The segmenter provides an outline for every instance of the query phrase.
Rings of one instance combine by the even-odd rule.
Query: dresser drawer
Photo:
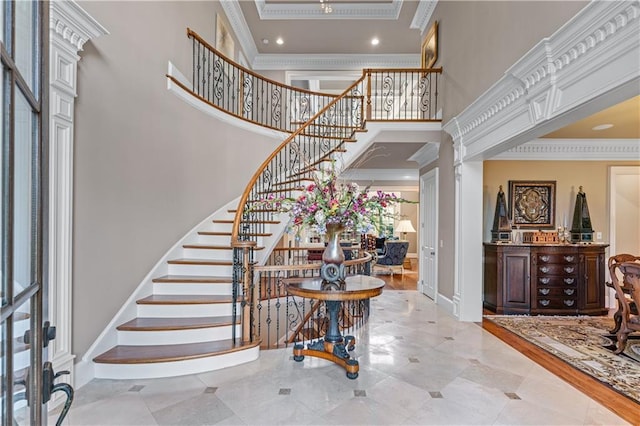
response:
[[[543,275],[553,275],[568,276],[577,274],[578,270],[578,264],[539,264],[537,267],[538,274]]]
[[[578,255],[571,253],[538,253],[537,258],[538,264],[577,264],[579,260]]]
[[[570,298],[537,298],[536,308],[541,309],[577,309],[577,302],[576,298]]]
[[[539,276],[537,279],[537,285],[540,287],[575,287],[578,281],[577,277],[573,276]]]
[[[575,298],[577,295],[577,287],[564,287],[566,288],[558,287],[537,287],[537,299],[554,298]]]

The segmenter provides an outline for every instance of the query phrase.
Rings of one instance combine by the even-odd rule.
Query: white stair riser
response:
[[[183,344],[232,339],[232,328],[229,324],[228,326],[223,326],[193,329],[179,330],[147,331],[118,331],[118,344],[123,345],[132,345],[136,346],[155,345]],[[240,325],[236,325],[236,336],[240,336],[241,330]]]
[[[191,259],[205,259],[228,260],[232,260],[233,254],[231,249],[213,249],[191,248],[183,248],[183,257]]]
[[[138,317],[149,317],[156,318],[169,317],[173,318],[182,317],[193,317],[216,316],[227,316],[232,314],[232,303],[220,303],[216,304],[191,304],[175,305],[139,304],[137,308]],[[237,307],[237,314],[240,315],[240,305],[238,302]]]
[[[232,283],[200,283],[196,284],[190,283],[154,283],[153,288],[153,293],[159,295],[194,295],[198,294],[209,295],[232,295]]]
[[[140,379],[170,377],[201,373],[209,371],[217,370],[253,361],[257,359],[259,355],[259,347],[255,347],[245,350],[237,351],[209,357],[172,362],[141,364],[110,364],[94,363],[95,378],[126,379]]]
[[[232,265],[208,265],[186,264],[168,264],[168,275],[185,275],[220,276],[232,276]]]
[[[230,240],[231,242],[230,236],[203,235],[199,234],[198,237],[198,244],[217,245],[223,245],[227,246],[230,245]]]

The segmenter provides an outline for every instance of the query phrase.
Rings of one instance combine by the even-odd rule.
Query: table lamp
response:
[[[402,233],[402,236],[403,240],[406,240],[406,234],[409,232],[416,232],[412,225],[411,221],[409,220],[401,220],[396,228],[397,233]]]

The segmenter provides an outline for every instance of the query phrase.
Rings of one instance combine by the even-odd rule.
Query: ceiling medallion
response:
[[[319,0],[320,2],[321,8],[325,14],[329,14],[332,13],[333,10],[331,5],[329,4],[329,0]]]

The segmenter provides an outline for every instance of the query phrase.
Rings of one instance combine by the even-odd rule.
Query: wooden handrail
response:
[[[333,106],[341,99],[345,97],[350,91],[362,82],[364,78],[364,74],[363,76],[346,89],[341,96],[336,98],[323,108],[278,146],[264,162],[260,166],[253,175],[245,189],[240,199],[234,220],[231,233],[231,246],[236,248],[236,244],[239,240],[239,230],[241,219],[245,211],[245,206],[247,202],[250,192],[259,178],[268,166],[273,158],[281,152],[293,140],[312,124],[315,120],[321,116]]]
[[[223,54],[212,46],[194,31],[188,28],[187,29],[187,35],[194,38],[204,45],[208,49],[216,53],[216,55],[222,58],[226,61],[234,65],[234,67],[239,69],[261,80],[288,90],[308,94],[319,96],[336,97],[341,96],[339,95],[312,91],[305,89],[287,85],[256,73],[253,71],[235,62]]]

